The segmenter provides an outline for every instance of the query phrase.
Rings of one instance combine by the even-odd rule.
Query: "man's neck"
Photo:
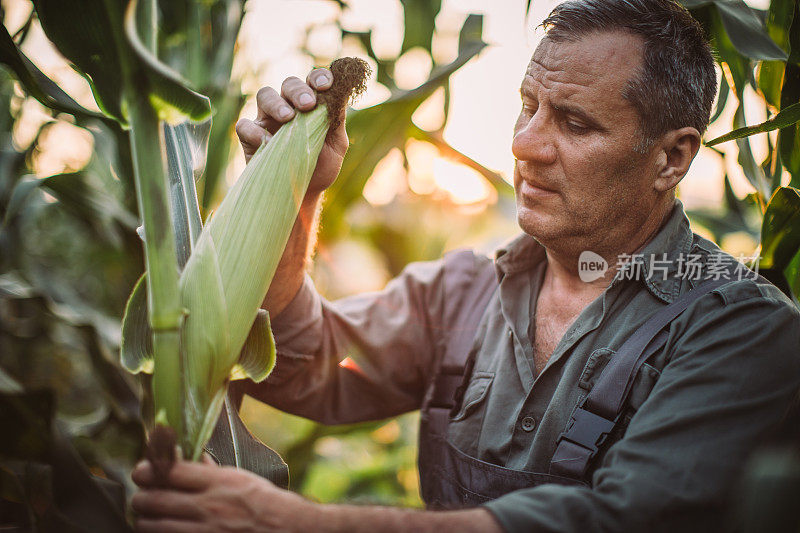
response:
[[[562,250],[555,248],[546,248],[547,262],[544,283],[547,288],[560,295],[573,295],[577,299],[587,298],[592,299],[602,293],[612,283],[618,268],[617,257],[627,254],[631,255],[640,251],[652,240],[670,217],[675,202],[671,202],[664,209],[654,210],[654,214],[632,235],[626,235],[616,239],[616,244],[606,245],[600,251],[596,252],[606,260],[608,267],[603,276],[588,282],[581,279],[579,273],[579,260],[582,250]],[[591,245],[587,245],[583,250],[592,250]]]

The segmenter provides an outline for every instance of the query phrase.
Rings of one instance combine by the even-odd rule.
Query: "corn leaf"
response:
[[[209,391],[204,395],[210,399],[204,415],[195,421],[190,418],[194,415],[202,415],[200,409],[194,410],[187,409],[187,415],[189,415],[189,427],[192,432],[187,432],[183,445],[183,449],[189,451],[189,457],[196,462],[200,459],[206,444],[211,438],[217,425],[227,397],[227,390],[225,386],[215,391]],[[198,421],[201,422],[195,431],[194,424]]]
[[[22,210],[27,200],[40,184],[39,179],[32,176],[26,176],[18,181],[11,192],[3,219],[3,224],[8,225]]]
[[[123,316],[120,351],[121,364],[125,369],[134,374],[139,372],[152,373],[153,367],[153,350],[152,333],[147,314],[147,301],[146,274],[143,274],[136,283],[132,292],[128,299]]]
[[[263,309],[259,309],[255,320],[242,349],[238,362],[234,367],[230,379],[244,379],[249,378],[256,382],[264,380],[270,373],[274,367],[276,359],[275,341],[272,334],[268,312]]]
[[[198,128],[185,123],[174,126],[163,124],[166,151],[169,183],[169,194],[173,226],[176,236],[176,250],[179,268],[183,269],[202,230],[202,224],[199,212],[195,185],[196,151],[205,151],[210,121],[208,121]],[[190,132],[190,128],[196,130]]]
[[[131,373],[152,373],[153,357],[152,330],[147,319],[146,290],[146,274],[143,274],[136,283],[126,305],[122,323],[122,335],[120,356],[123,367]],[[266,378],[274,367],[276,354],[268,313],[264,310],[260,309],[240,353],[239,360],[230,373],[230,379],[235,380],[248,378],[258,383]]]
[[[711,6],[715,7],[727,35],[738,52],[747,57],[757,60],[778,60],[783,61],[787,58],[785,52],[775,43],[767,32],[762,21],[753,9],[748,6],[743,0],[682,0],[681,4],[689,10],[699,10]],[[720,33],[715,30],[714,35],[719,37]],[[697,13],[693,13],[697,19]]]
[[[148,52],[137,36],[135,29],[135,1],[131,5],[126,21],[125,14],[127,3],[123,0],[34,0],[34,4],[43,29],[48,37],[65,57],[78,67],[90,83],[97,103],[103,112],[124,124],[128,122],[125,85],[127,76],[120,76],[120,69],[136,79],[137,90],[147,92],[151,104],[162,119],[174,122],[183,116],[199,122],[210,115],[210,105],[206,97],[191,90],[179,75],[162,64]]]
[[[762,22],[753,10],[742,0],[715,0],[714,4],[719,14],[727,34],[738,51],[749,58],[757,60],[771,60],[786,61],[787,53],[779,47],[768,34]]]
[[[400,53],[401,55],[412,48],[417,47],[421,47],[431,54],[432,43],[432,39],[435,27],[435,19],[441,8],[441,0],[401,0],[404,12],[405,28],[404,37]]]
[[[781,271],[786,268],[800,249],[800,191],[791,187],[780,187],[773,195],[767,207],[764,217],[762,229],[762,248],[760,266],[765,269],[775,269]]]
[[[14,41],[4,25],[0,25],[0,64],[5,64],[16,74],[17,78],[29,94],[49,108],[79,116],[104,118],[103,116],[87,109],[80,105],[65,92],[54,82],[37,68],[19,48]]]
[[[361,197],[364,186],[379,161],[395,147],[403,149],[406,140],[416,129],[411,117],[420,105],[438,89],[448,85],[450,76],[485,48],[487,44],[481,39],[482,16],[470,14],[463,25],[459,37],[459,55],[453,62],[435,68],[428,80],[416,88],[406,91],[397,91],[387,100],[374,106],[348,113],[347,130],[351,144],[337,180],[326,192],[326,204],[327,222],[321,229],[324,238],[330,239],[347,231],[345,225],[347,218],[344,214],[352,202]]]
[[[215,431],[205,449],[222,465],[234,465],[260,475],[280,487],[288,490],[289,478],[288,467],[279,455],[264,444],[249,431],[238,415],[238,408],[236,402],[232,401],[229,395],[225,400],[224,407]]]
[[[760,124],[736,129],[726,134],[707,142],[705,146],[713,146],[725,142],[750,136],[758,133],[762,133],[772,131],[776,129],[789,127],[800,121],[800,102],[787,107],[772,118]]]
[[[201,183],[202,193],[201,197],[203,213],[208,213],[212,206],[216,204],[219,199],[219,193],[224,179],[230,156],[232,141],[232,128],[238,118],[245,101],[240,89],[236,87],[235,89],[229,89],[214,100],[213,125],[210,134],[209,142],[215,149],[209,152]]]
[[[190,89],[187,81],[181,78],[179,74],[159,61],[140,40],[137,32],[136,15],[137,0],[131,0],[127,12],[124,25],[127,42],[137,63],[137,68],[147,79],[150,92],[150,103],[158,113],[160,119],[172,124],[177,123],[185,118],[197,122],[205,120],[211,116],[211,108],[209,99],[205,96]]]

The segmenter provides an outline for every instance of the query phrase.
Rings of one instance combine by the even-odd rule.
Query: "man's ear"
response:
[[[657,173],[654,185],[655,189],[660,192],[665,192],[674,188],[685,175],[700,146],[700,134],[694,127],[686,127],[669,131],[658,141]]]

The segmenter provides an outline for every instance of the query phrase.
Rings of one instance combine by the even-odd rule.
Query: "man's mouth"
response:
[[[536,197],[546,195],[556,194],[556,190],[538,182],[525,177],[520,176],[519,186],[521,195],[528,197]]]

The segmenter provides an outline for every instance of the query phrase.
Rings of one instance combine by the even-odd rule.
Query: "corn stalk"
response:
[[[208,98],[189,90],[178,75],[159,63],[155,56],[155,2],[145,0],[138,11],[135,0],[129,3],[118,0],[36,0],[35,7],[43,28],[52,41],[89,81],[99,106],[106,115],[114,118],[129,129],[138,207],[142,219],[146,270],[148,274],[147,293],[148,324],[151,328],[154,359],[153,395],[159,418],[182,435],[185,427],[182,394],[182,369],[180,336],[183,313],[180,298],[175,236],[171,220],[165,165],[164,141],[160,121],[165,120],[175,121],[184,117],[201,121],[211,113]],[[139,38],[137,27],[144,28],[145,45]],[[116,73],[109,72],[109,67],[119,69]]]

